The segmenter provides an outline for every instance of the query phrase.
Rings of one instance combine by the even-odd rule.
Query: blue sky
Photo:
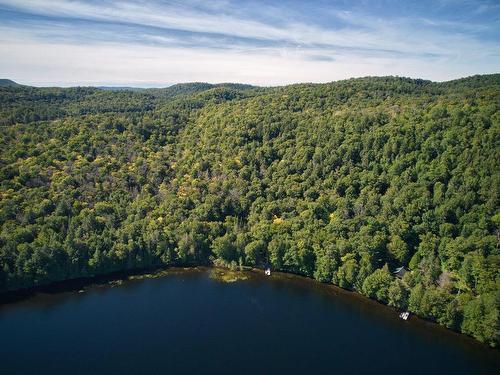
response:
[[[172,83],[197,81],[216,82],[241,82],[262,85],[278,85],[299,82],[323,82],[370,75],[398,75],[442,81],[477,74],[500,72],[500,1],[493,0],[375,1],[283,1],[187,0],[182,1],[58,0],[0,0],[0,77],[10,78],[25,84],[70,86],[77,85],[101,85],[164,86]]]

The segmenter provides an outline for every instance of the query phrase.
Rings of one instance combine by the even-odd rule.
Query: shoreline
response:
[[[386,315],[392,315],[399,320],[399,310],[376,300],[369,298],[354,290],[345,289],[330,283],[323,283],[309,277],[292,273],[274,271],[271,276],[266,276],[263,269],[247,267],[243,270],[231,270],[225,267],[210,265],[188,265],[184,266],[176,266],[141,269],[124,270],[96,276],[65,280],[43,285],[0,293],[0,312],[3,307],[35,298],[41,295],[56,295],[66,293],[80,293],[97,288],[121,286],[123,283],[151,279],[164,278],[175,274],[191,272],[208,272],[218,270],[222,272],[233,272],[247,274],[248,277],[236,281],[243,281],[247,280],[253,281],[270,279],[276,282],[292,283],[314,289],[319,292],[328,294],[332,297],[339,296],[351,302],[375,309],[375,314]],[[441,330],[444,334],[452,335],[466,344],[478,346],[500,354],[500,348],[487,345],[466,334],[440,325],[436,322],[411,313],[407,323],[414,324],[424,329]],[[231,283],[222,279],[214,278],[216,282]]]
[[[106,285],[113,281],[126,280],[130,277],[140,275],[172,269],[186,269],[202,267],[203,266],[194,266],[170,267],[140,268],[113,272],[109,273],[86,277],[57,281],[47,284],[7,291],[0,293],[0,307],[9,304],[26,300],[38,294],[53,294],[76,291],[94,285]]]

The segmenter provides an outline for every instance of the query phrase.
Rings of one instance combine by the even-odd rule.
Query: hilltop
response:
[[[0,79],[0,87],[18,87],[23,86],[9,79]]]

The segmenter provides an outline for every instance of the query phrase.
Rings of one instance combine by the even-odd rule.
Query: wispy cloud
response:
[[[414,14],[409,14],[393,2],[370,7],[366,3],[346,2],[305,2],[171,1],[140,1],[0,0],[0,73],[27,83],[50,84],[105,83],[156,84],[198,80],[209,81],[239,81],[260,84],[279,84],[302,81],[328,81],[351,76],[393,74],[443,80],[476,73],[494,72],[500,66],[499,25],[499,9],[491,2],[471,2],[467,8],[488,7],[489,12],[451,14],[450,9],[462,9],[450,0],[442,0],[437,8],[421,9],[421,2],[414,4]]]

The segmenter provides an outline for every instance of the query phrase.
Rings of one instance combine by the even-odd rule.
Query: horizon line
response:
[[[161,89],[184,84],[207,84],[214,85],[235,84],[248,85],[261,88],[283,87],[304,84],[325,84],[346,81],[355,79],[374,78],[399,78],[417,80],[421,80],[433,83],[444,83],[480,76],[497,75],[499,72],[482,73],[460,76],[456,78],[443,80],[433,80],[420,77],[397,75],[371,75],[353,76],[346,78],[323,81],[305,81],[282,84],[277,84],[261,85],[248,82],[226,81],[227,82],[193,81],[182,81],[171,83],[159,83],[149,82],[142,85],[139,83],[121,83],[117,82],[113,83],[101,82],[89,83],[91,82],[71,83],[50,83],[46,85],[38,83],[24,83],[20,80],[9,78],[0,78],[0,80],[9,80],[21,86],[40,88],[85,88],[83,87],[111,89],[113,88],[128,89]]]

